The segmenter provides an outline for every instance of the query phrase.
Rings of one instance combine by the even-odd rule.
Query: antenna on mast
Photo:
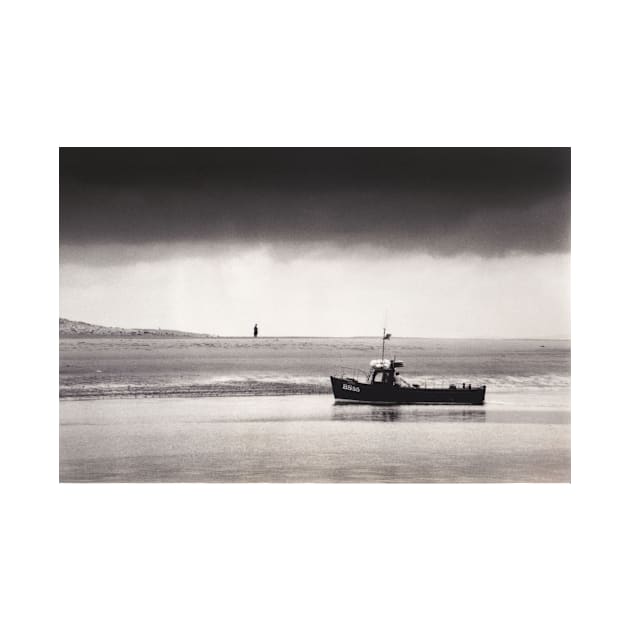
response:
[[[384,312],[383,327],[382,348],[382,352],[381,361],[385,360],[384,359],[384,354],[385,340],[390,338],[392,336],[388,334],[386,334],[387,318],[387,310],[386,308]]]
[[[384,359],[384,353],[385,341],[391,338],[391,334],[390,333],[386,333],[386,328],[383,328],[382,347],[382,354],[381,361],[385,360]]]

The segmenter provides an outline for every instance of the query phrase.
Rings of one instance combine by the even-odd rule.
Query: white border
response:
[[[3,251],[8,297],[5,303],[7,410],[3,423],[5,502],[5,627],[124,628],[312,628],[492,628],[625,627],[628,621],[623,572],[628,560],[626,500],[627,423],[619,392],[625,392],[626,316],[627,222],[624,217],[627,133],[623,59],[628,57],[625,21],[612,2],[585,11],[571,2],[521,3],[336,3],[242,2],[228,4],[120,2],[91,6],[73,2],[18,4],[5,10],[3,48],[7,67],[2,168],[6,178]],[[57,474],[57,151],[58,145],[236,145],[573,146],[573,485],[395,486],[58,485]]]

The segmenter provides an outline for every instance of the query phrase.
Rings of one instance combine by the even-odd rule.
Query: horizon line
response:
[[[474,340],[478,339],[491,340],[558,340],[567,341],[571,339],[571,334],[532,336],[494,336],[486,335],[464,336],[456,336],[448,335],[444,336],[426,335],[398,335],[392,334],[392,338],[405,339],[467,339]],[[75,320],[59,316],[59,320],[64,320],[69,322],[102,328],[110,328],[134,331],[159,331],[217,338],[236,338],[240,339],[253,338],[253,335],[236,335],[230,334],[226,335],[214,333],[198,332],[169,328],[157,327],[130,327],[113,325],[97,324],[80,320]],[[382,340],[382,334],[372,335],[308,335],[291,334],[287,335],[258,335],[258,338],[280,338],[323,339],[327,338],[350,339],[375,339]],[[108,335],[94,335],[78,333],[70,336],[104,337]]]

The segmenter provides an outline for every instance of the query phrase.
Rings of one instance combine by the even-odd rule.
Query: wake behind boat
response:
[[[370,370],[363,379],[343,373],[338,376],[330,376],[335,402],[377,404],[457,404],[480,405],[484,403],[486,389],[485,385],[474,387],[464,384],[460,387],[450,384],[448,388],[430,388],[409,383],[399,375],[398,369],[404,367],[404,362],[393,359],[384,359],[385,340],[391,338],[384,330],[382,359],[370,361]]]

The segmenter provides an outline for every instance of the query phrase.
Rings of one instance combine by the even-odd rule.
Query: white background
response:
[[[404,2],[200,2],[18,3],[3,6],[0,22],[3,73],[2,120],[4,400],[2,426],[2,626],[8,628],[524,628],[627,627],[628,517],[627,343],[628,231],[627,35],[622,3],[530,2]],[[572,146],[573,483],[569,485],[58,485],[58,147],[76,145],[249,145]]]

